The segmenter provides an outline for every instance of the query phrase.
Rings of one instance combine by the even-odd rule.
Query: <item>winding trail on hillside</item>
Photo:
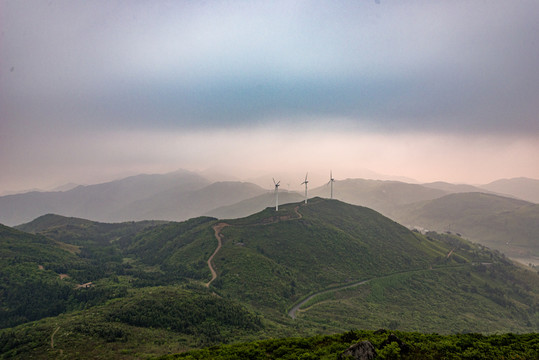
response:
[[[364,280],[350,284],[344,285],[339,287],[327,289],[321,291],[313,294],[302,300],[298,303],[292,307],[288,314],[292,319],[295,319],[297,311],[299,311],[301,307],[312,299],[323,294],[331,292],[337,291],[362,285],[368,282],[373,279]]]
[[[312,299],[323,294],[334,292],[358,286],[363,285],[373,280],[394,276],[399,275],[418,272],[431,271],[449,268],[459,268],[465,265],[458,265],[456,266],[448,266],[436,268],[424,269],[417,269],[405,271],[398,272],[390,274],[373,277],[369,279],[366,279],[349,284],[347,284],[340,286],[327,288],[311,295],[295,304],[290,310],[288,314],[292,319],[296,319],[296,314],[300,309],[301,307]]]
[[[207,262],[209,268],[212,275],[212,279],[204,285],[208,288],[211,284],[217,278],[217,274],[212,264],[213,259],[222,247],[222,236],[221,232],[224,227],[231,226],[227,223],[222,222],[213,226],[215,237],[218,241],[218,245],[215,251],[210,257]],[[297,218],[285,219],[288,220],[293,220],[300,219],[303,217],[299,210],[299,205],[294,208],[294,213],[298,216]],[[279,222],[279,220],[271,222],[272,223]],[[255,224],[256,227],[262,224]],[[268,223],[264,225],[268,225]]]
[[[295,213],[299,216],[298,217],[297,219],[302,219],[303,217],[301,213],[299,213],[298,208],[299,210],[299,205],[294,208]]]
[[[54,349],[54,338],[55,334],[59,331],[60,327],[59,325],[53,332],[51,335],[51,348]]]
[[[215,237],[216,238],[218,242],[218,246],[210,257],[207,262],[209,268],[212,275],[212,279],[207,283],[205,285],[208,289],[210,285],[217,277],[217,274],[212,264],[212,262],[214,258],[221,248],[222,246],[222,236],[221,232],[224,227],[229,226],[229,224],[225,223],[219,223],[213,226]]]

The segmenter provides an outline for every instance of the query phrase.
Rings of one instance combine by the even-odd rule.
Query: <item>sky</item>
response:
[[[103,182],[138,173],[164,173],[180,169],[218,173],[244,181],[266,175],[271,188],[271,174],[297,174],[298,186],[307,171],[322,184],[331,169],[336,179],[397,175],[422,182],[439,181],[482,184],[501,178],[524,177],[539,178],[539,1],[460,0],[224,1],[82,1],[0,0],[0,193],[35,188],[45,189],[71,182],[85,184]]]

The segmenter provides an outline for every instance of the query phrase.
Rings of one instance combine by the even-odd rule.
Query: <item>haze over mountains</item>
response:
[[[152,219],[167,220],[183,220],[200,215],[215,208],[268,192],[254,184],[238,182],[217,182],[213,183],[201,176],[191,172],[181,170],[172,173],[156,175],[139,175],[105,183],[78,187],[62,192],[33,192],[0,197],[0,223],[14,225],[29,221],[39,216],[49,213],[85,218],[98,221],[111,222]]]
[[[255,184],[238,181],[221,181],[213,182],[196,173],[183,170],[170,173],[148,175],[142,174],[100,184],[80,186],[63,191],[37,191],[0,197],[0,224],[15,225],[27,222],[43,214],[52,213],[68,216],[75,216],[98,221],[110,222],[153,219],[178,221],[205,214],[212,214],[218,217],[232,217],[245,216],[275,203],[271,197],[272,189],[265,189]],[[349,179],[338,181],[335,186],[335,198],[351,203],[370,207],[387,215],[391,215],[392,209],[396,206],[438,198],[451,193],[470,192],[494,192],[523,199],[528,201],[537,202],[539,190],[539,180],[521,178],[492,183],[482,186],[458,185],[441,182],[422,184],[413,184],[396,181]],[[329,185],[319,187],[309,190],[309,196],[329,197]],[[299,200],[296,192],[288,193],[281,187],[282,203]]]
[[[403,205],[394,210],[392,218],[407,226],[446,232],[455,232],[464,237],[501,251],[510,257],[522,259],[526,263],[530,262],[537,264],[539,259],[539,205],[516,199],[476,192],[451,194],[432,200]]]
[[[497,192],[503,194],[509,194],[521,199],[537,203],[539,203],[539,180],[520,177],[519,178],[507,179],[501,179],[482,186],[482,188],[490,191]]]
[[[369,207],[411,228],[457,232],[472,240],[497,249],[513,257],[526,259],[533,263],[539,262],[539,246],[536,235],[539,222],[538,205],[533,203],[539,190],[539,180],[518,178],[510,180],[502,180],[481,186],[440,182],[423,184],[414,184],[397,181],[357,179],[336,180],[334,184],[334,198],[353,204]],[[66,191],[44,192],[32,192],[0,197],[0,223],[12,226],[27,222],[47,213],[78,217],[95,221],[112,222],[150,220],[168,220],[179,221],[203,215],[221,218],[237,218],[249,215],[275,205],[273,189],[265,189],[252,183],[237,181],[221,181],[213,182],[194,172],[180,170],[172,173],[133,176],[118,180],[94,185],[79,186]],[[303,199],[303,193],[291,192],[281,188],[279,195],[279,203],[297,202]],[[309,196],[329,197],[329,183],[309,190]]]

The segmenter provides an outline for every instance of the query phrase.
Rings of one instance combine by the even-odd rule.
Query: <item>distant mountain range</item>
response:
[[[489,194],[476,192],[452,194],[435,199],[401,206],[394,210],[392,218],[407,226],[439,231],[457,233],[471,240],[501,251],[511,257],[523,259],[527,258],[539,260],[539,205],[516,199]]]
[[[32,192],[0,197],[0,224],[15,225],[30,221],[39,216],[49,213],[79,217],[97,221],[111,222],[145,220],[183,220],[200,215],[216,208],[266,193],[267,191],[254,184],[239,182],[220,182],[212,183],[201,176],[184,170],[161,175],[139,175],[96,185],[78,186],[68,191],[46,192]]]
[[[421,184],[414,184],[397,181],[356,179],[339,180],[334,183],[334,198],[348,203],[371,208],[407,226],[433,230],[458,232],[472,240],[497,249],[515,257],[539,257],[539,242],[536,237],[539,221],[536,202],[539,198],[539,180],[518,178],[507,180],[500,180],[486,185],[478,186],[440,182]],[[252,183],[236,181],[213,182],[196,173],[181,170],[167,174],[139,175],[96,185],[80,186],[65,191],[43,192],[32,192],[0,197],[0,223],[12,226],[30,221],[42,215],[51,213],[105,222],[152,220],[180,221],[203,215],[224,219],[243,217],[276,205],[273,189],[265,189]],[[279,204],[302,201],[303,194],[281,190],[279,194]],[[330,197],[330,187],[326,185],[309,190],[309,196]],[[529,202],[515,199],[520,198]]]
[[[507,194],[530,202],[539,203],[539,180],[520,177],[521,178],[504,179],[498,180],[485,185],[482,185],[481,188],[501,194]]]
[[[269,207],[275,207],[275,196],[274,192],[266,192],[266,193],[229,205],[214,209],[204,214],[205,215],[223,219],[238,218],[248,216]],[[296,192],[279,191],[279,204],[283,204],[302,201],[304,196]]]

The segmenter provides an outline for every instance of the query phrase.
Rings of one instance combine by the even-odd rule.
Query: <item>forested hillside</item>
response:
[[[223,220],[202,216],[182,222],[132,222],[112,224],[98,223],[82,219],[48,215],[19,227],[35,234],[3,226],[0,233],[2,275],[0,279],[2,322],[0,348],[5,358],[45,358],[63,356],[67,358],[110,358],[113,354],[127,359],[175,353],[214,344],[281,337],[337,333],[355,328],[373,330],[381,328],[448,334],[474,332],[536,332],[539,328],[539,275],[514,264],[500,253],[467,241],[454,234],[414,232],[370,209],[315,197],[306,204],[302,202],[283,205],[277,213],[273,207],[244,218]]]

